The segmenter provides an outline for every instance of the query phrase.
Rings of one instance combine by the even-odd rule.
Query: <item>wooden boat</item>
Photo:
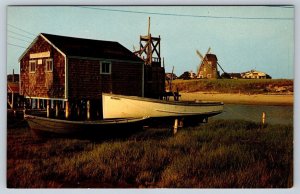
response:
[[[45,133],[49,132],[59,134],[87,134],[102,133],[126,130],[128,131],[140,128],[144,125],[144,123],[149,117],[133,118],[113,119],[109,119],[90,121],[75,121],[47,118],[39,116],[25,114],[24,117],[27,121],[31,129],[37,132],[45,132]]]
[[[137,117],[141,117],[145,116],[155,118],[175,117],[179,118],[192,117],[196,117],[206,119],[209,117],[219,114],[223,111],[223,102],[215,102],[203,101],[197,102],[175,101],[166,101],[162,100],[131,96],[116,95],[112,94],[102,93],[103,111],[103,118],[116,118]]]

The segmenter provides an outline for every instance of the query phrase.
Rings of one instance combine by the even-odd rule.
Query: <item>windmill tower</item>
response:
[[[206,53],[207,54],[203,55],[197,50],[196,51],[197,54],[200,58],[200,62],[197,74],[197,78],[214,79],[218,78],[219,77],[219,73],[217,68],[218,62],[217,62],[218,60],[216,56],[216,55],[210,53],[211,48],[209,48]]]
[[[160,36],[158,37],[153,37],[150,32],[150,18],[149,16],[148,23],[148,31],[147,35],[143,36],[141,34],[140,39],[140,48],[139,50],[134,52],[135,54],[141,58],[144,62],[145,67],[144,70],[144,96],[146,97],[155,98],[161,98],[165,90],[165,70],[163,65],[163,68],[161,64],[160,45],[160,40],[161,40]]]

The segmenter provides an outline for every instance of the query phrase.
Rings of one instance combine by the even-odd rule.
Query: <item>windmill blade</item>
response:
[[[204,60],[204,59],[203,55],[198,51],[200,50],[196,50],[197,55],[203,60]]]
[[[207,53],[208,55],[211,49],[211,47],[209,47],[204,57],[203,58],[202,64],[205,60],[207,63],[208,60],[206,56],[207,56]]]
[[[217,61],[217,64],[221,69],[224,73],[226,73],[219,63]]]
[[[197,77],[199,75],[200,67],[203,62],[205,59],[201,53],[200,54],[199,50],[196,50],[197,55],[200,57],[201,61],[199,65],[198,64],[197,73]]]
[[[211,47],[209,47],[206,53],[206,55],[210,53]]]

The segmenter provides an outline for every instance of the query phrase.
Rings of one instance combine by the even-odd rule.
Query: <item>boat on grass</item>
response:
[[[108,119],[98,120],[93,120],[77,121],[65,120],[59,119],[47,118],[40,116],[31,115],[25,114],[24,117],[27,121],[30,128],[34,131],[39,133],[43,133],[68,134],[81,135],[103,134],[133,130],[140,129],[144,126],[144,122],[149,118],[147,117],[133,118]]]
[[[203,101],[168,101],[156,99],[146,98],[134,96],[127,96],[104,93],[102,94],[103,112],[103,118],[109,119],[112,118],[145,117],[146,116],[152,118],[162,119],[171,118],[192,118],[197,119],[201,122],[206,120],[210,117],[222,113],[223,109],[223,102]]]

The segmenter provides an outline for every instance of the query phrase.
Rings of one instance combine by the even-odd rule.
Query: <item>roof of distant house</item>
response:
[[[14,82],[12,81],[17,82],[19,81],[19,74],[8,74],[7,77],[7,81],[10,82]]]
[[[256,73],[267,74],[264,72],[258,71],[254,69],[252,69],[252,70],[240,73],[243,74],[247,74]]]

